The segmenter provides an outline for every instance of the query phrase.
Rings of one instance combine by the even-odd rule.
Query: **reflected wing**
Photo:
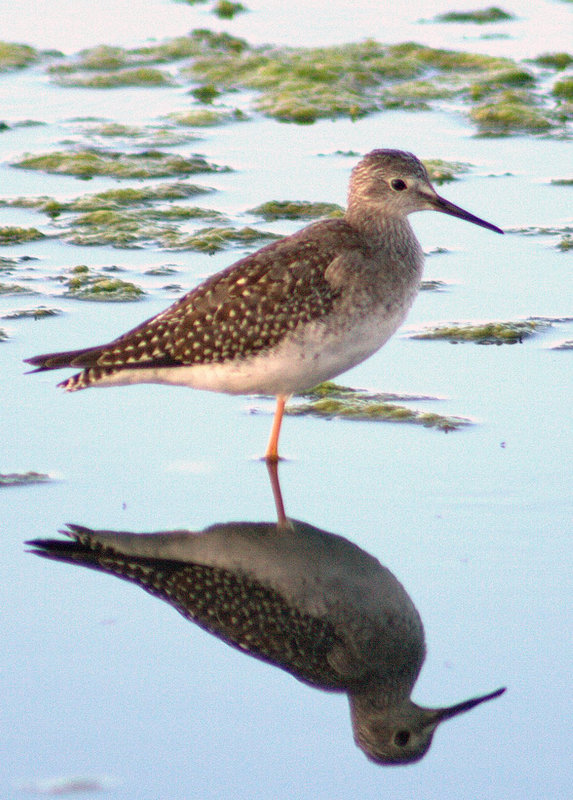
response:
[[[184,563],[180,561],[128,556],[93,541],[90,530],[79,526],[71,526],[64,532],[71,540],[35,540],[30,543],[38,554],[54,560],[75,563],[117,576],[136,584],[151,594],[166,601],[184,616],[229,644],[286,670],[301,680],[324,689],[346,689],[346,684],[329,663],[329,655],[341,645],[333,626],[323,618],[304,613],[286,602],[284,597],[270,587],[232,571],[206,565]]]

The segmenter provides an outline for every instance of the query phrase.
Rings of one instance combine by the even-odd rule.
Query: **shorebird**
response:
[[[63,532],[69,539],[28,541],[37,554],[53,560],[78,564],[131,581],[151,594],[165,600],[188,619],[238,649],[281,668],[302,681],[320,689],[347,693],[355,741],[369,759],[379,764],[403,764],[423,758],[440,723],[504,693],[504,688],[446,708],[423,708],[409,699],[426,654],[422,621],[404,587],[379,561],[346,539],[290,518],[287,525],[243,522],[214,525],[198,533],[181,531],[147,534],[96,531],[72,524]]]
[[[291,394],[303,392],[352,368],[380,349],[402,323],[419,289],[423,264],[423,252],[406,217],[411,213],[428,209],[443,212],[499,233],[504,232],[436,194],[423,165],[412,153],[380,148],[369,153],[352,169],[345,217],[319,221],[244,258],[211,277],[162,312],[105,345],[41,355],[26,360],[40,371],[69,367],[82,370],[59,385],[68,391],[143,383],[162,383],[236,394],[276,395],[277,405],[265,458],[278,461],[278,441],[285,404]]]

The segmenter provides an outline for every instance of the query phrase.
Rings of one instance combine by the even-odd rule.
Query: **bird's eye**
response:
[[[396,179],[392,179],[390,183],[392,189],[396,190],[397,191],[401,191],[406,190],[407,186],[406,182],[401,179],[397,178]]]
[[[394,742],[397,746],[402,748],[406,746],[409,742],[410,738],[410,732],[406,730],[401,729],[396,732],[394,736]]]

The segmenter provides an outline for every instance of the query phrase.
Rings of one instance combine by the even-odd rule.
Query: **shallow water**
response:
[[[282,490],[288,515],[346,537],[377,557],[404,584],[425,625],[428,654],[412,696],[421,705],[442,706],[507,685],[507,694],[443,726],[423,762],[394,770],[370,764],[353,744],[346,698],[313,690],[280,671],[232,650],[184,620],[166,605],[121,580],[32,557],[22,543],[30,538],[53,537],[66,522],[133,532],[185,528],[195,530],[231,520],[274,520],[275,510],[265,468],[259,460],[271,425],[272,402],[149,386],[65,395],[55,388],[59,374],[24,375],[23,357],[108,340],[168,305],[178,294],[160,287],[176,282],[186,289],[243,254],[241,249],[215,254],[72,246],[53,239],[0,248],[1,257],[36,257],[0,280],[41,289],[38,296],[0,296],[0,312],[43,304],[63,309],[61,316],[43,320],[0,320],[10,339],[0,343],[0,473],[42,471],[55,479],[44,485],[1,488],[0,549],[5,575],[0,587],[3,758],[0,762],[0,795],[24,798],[26,787],[54,793],[58,786],[40,781],[73,777],[98,779],[112,798],[348,798],[361,797],[565,799],[571,782],[568,719],[571,699],[567,608],[571,598],[571,356],[553,345],[573,338],[573,322],[560,322],[519,345],[495,347],[412,340],[409,332],[437,322],[572,317],[568,287],[571,256],[554,248],[558,237],[495,234],[437,214],[417,214],[411,219],[425,250],[448,249],[427,259],[425,278],[446,281],[446,291],[421,293],[403,329],[377,355],[339,379],[345,385],[442,398],[412,406],[470,417],[474,426],[448,435],[417,426],[286,417],[283,430]],[[421,157],[471,162],[471,171],[439,190],[452,201],[506,229],[571,224],[571,187],[549,184],[570,171],[570,141],[526,136],[481,140],[456,113],[390,111],[364,118],[299,126],[262,119],[200,131],[203,140],[172,151],[196,151],[236,171],[189,179],[220,190],[196,201],[225,213],[237,224],[253,224],[245,210],[269,199],[324,200],[344,204],[348,174],[356,159],[332,152],[401,146]],[[160,2],[93,4],[60,2],[67,25],[50,5],[51,18],[40,19],[31,6],[3,22],[2,38],[72,51],[102,42],[129,45],[206,26],[258,41],[307,45],[354,41],[369,35],[384,42],[409,40],[518,58],[571,48],[565,37],[568,3],[504,3],[519,19],[496,28],[510,39],[476,39],[475,26],[421,25],[416,20],[475,3],[403,5],[391,19],[372,13],[372,3],[330,3],[322,25],[314,24],[321,4],[250,2],[251,12],[224,24],[209,14],[209,6]],[[55,148],[76,129],[70,119],[89,114],[131,124],[147,123],[190,102],[182,89],[69,90],[50,84],[40,67],[1,75],[2,119],[43,119],[49,126],[14,128],[0,134],[1,197],[49,194],[64,198],[142,182],[97,178],[88,181],[14,169],[9,162],[23,153]],[[139,303],[84,303],[65,298],[50,276],[76,264],[121,266],[150,293]],[[36,226],[49,234],[47,218],[31,210],[0,207],[0,225]],[[177,266],[177,274],[157,280],[141,273],[164,263]],[[262,227],[287,233],[300,225],[283,222]]]

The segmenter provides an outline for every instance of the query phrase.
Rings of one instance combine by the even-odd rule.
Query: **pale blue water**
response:
[[[570,296],[571,254],[558,252],[551,237],[500,236],[437,214],[417,214],[412,220],[424,248],[447,247],[450,253],[428,257],[425,278],[447,281],[447,292],[420,294],[405,327],[380,353],[340,379],[347,385],[444,398],[420,406],[470,417],[478,424],[466,431],[447,435],[417,427],[287,418],[283,426],[281,480],[288,514],[351,539],[380,559],[403,582],[425,622],[428,656],[412,697],[421,704],[446,705],[506,684],[506,695],[444,725],[424,761],[408,768],[385,769],[369,763],[353,744],[346,699],[307,688],[286,674],[234,652],[135,587],[98,574],[41,560],[25,553],[24,540],[52,536],[68,521],[99,528],[140,531],[203,527],[228,520],[273,520],[274,508],[265,468],[259,461],[271,424],[272,402],[150,386],[66,394],[55,388],[59,373],[25,376],[22,359],[35,353],[98,343],[110,339],[163,308],[176,296],[159,288],[174,281],[186,288],[238,258],[242,251],[207,255],[64,245],[54,240],[1,248],[0,256],[34,255],[39,297],[0,297],[0,312],[45,303],[65,310],[60,318],[0,322],[11,338],[0,345],[0,472],[45,471],[57,479],[48,485],[0,490],[1,625],[0,796],[20,799],[27,784],[73,776],[101,778],[113,800],[185,800],[189,798],[440,798],[565,800],[571,784],[570,719],[571,490],[571,353],[550,348],[573,335],[573,323],[564,321],[518,346],[484,347],[409,340],[408,331],[434,322],[572,316]],[[197,200],[247,225],[246,209],[271,198],[344,201],[351,158],[318,154],[396,146],[430,157],[471,162],[471,172],[440,190],[446,197],[504,228],[571,223],[571,188],[549,185],[550,178],[570,176],[570,142],[540,138],[478,139],[456,114],[387,112],[358,121],[319,122],[309,128],[259,120],[207,130],[202,141],[176,150],[196,150],[236,172],[196,179],[220,190]],[[370,35],[384,42],[415,39],[429,44],[520,57],[566,48],[567,3],[503,3],[520,18],[501,27],[510,39],[469,40],[466,26],[417,25],[417,19],[475,3],[401,5],[392,16],[368,3],[329,2],[327,14],[319,3],[248,2],[251,12],[222,25],[203,7],[170,3],[64,3],[57,6],[74,12],[63,30],[53,3],[43,20],[22,2],[23,15],[4,17],[1,38],[72,51],[101,42],[130,44],[203,26],[224,29],[249,40],[312,44],[354,40]],[[8,163],[20,153],[55,147],[75,129],[69,119],[87,114],[135,124],[149,122],[190,102],[181,90],[68,91],[48,84],[40,69],[2,75],[1,119],[39,118],[51,124],[0,133],[0,191],[3,196],[54,194],[66,198],[119,185],[113,180],[84,181],[12,169]],[[119,264],[151,291],[144,303],[102,305],[61,299],[47,276],[80,263],[98,266]],[[0,209],[0,223],[50,228],[43,216],[21,209]],[[168,262],[180,272],[158,281],[140,273]],[[297,224],[280,223],[274,229],[289,233]],[[20,282],[18,272],[0,280]]]

